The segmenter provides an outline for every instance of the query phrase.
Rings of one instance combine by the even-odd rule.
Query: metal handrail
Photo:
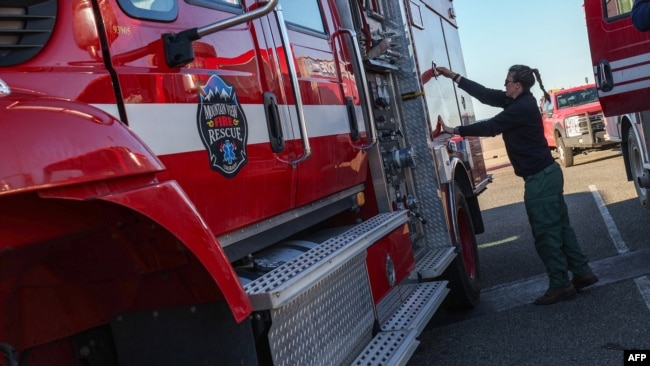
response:
[[[246,13],[222,20],[222,21],[208,25],[203,27],[197,28],[197,33],[199,37],[202,37],[236,25],[242,24],[248,21],[264,16],[274,10],[279,1],[280,0],[269,0],[266,5]]]
[[[339,30],[340,33],[347,33],[352,39],[352,43],[355,57],[353,57],[356,64],[354,69],[358,70],[358,76],[361,80],[361,82],[357,84],[364,96],[366,113],[369,120],[367,124],[370,131],[369,144],[359,147],[360,149],[365,150],[369,149],[377,143],[377,133],[375,125],[372,120],[373,112],[373,108],[371,104],[370,94],[368,85],[362,62],[362,57],[358,42],[357,35],[355,31],[351,29],[341,28]]]
[[[304,107],[302,101],[302,97],[299,86],[297,72],[295,67],[293,54],[286,26],[282,12],[282,8],[279,4],[275,9],[276,18],[280,32],[282,45],[285,54],[287,66],[288,67],[297,114],[298,121],[303,149],[303,156],[299,158],[290,160],[290,163],[294,164],[294,165],[304,161],[310,157],[312,153],[304,115]]]

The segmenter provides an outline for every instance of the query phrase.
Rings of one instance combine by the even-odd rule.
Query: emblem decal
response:
[[[248,127],[245,115],[237,99],[235,88],[216,75],[212,75],[205,86],[200,87],[199,103],[197,115],[197,123],[200,136],[209,156],[210,167],[227,178],[234,178],[248,160],[246,152]]]

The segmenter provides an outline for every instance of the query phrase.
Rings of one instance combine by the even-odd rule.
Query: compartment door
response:
[[[450,62],[442,24],[444,20],[423,2],[419,0],[408,0],[409,9],[412,20],[411,27],[415,50],[417,50],[417,65],[421,73],[431,69],[433,61],[438,66],[443,66],[449,68],[453,71],[457,71],[454,66],[450,66]],[[430,130],[434,131],[439,115],[443,119],[446,125],[454,127],[460,125],[461,121],[456,98],[456,92],[452,81],[443,77],[436,79],[432,79],[423,84],[429,116]]]
[[[453,70],[463,75],[467,75],[464,63],[458,28],[444,21],[442,23],[450,64]],[[480,137],[475,137],[469,136],[464,138],[469,145],[473,164],[471,168],[472,178],[475,185],[480,184],[488,179],[487,170],[485,164]],[[455,94],[461,125],[468,125],[476,121],[476,119],[471,96],[460,88],[454,83]]]
[[[417,53],[417,61],[420,72],[431,69],[433,61],[438,66],[444,66],[455,72],[466,75],[464,61],[457,27],[448,20],[432,10],[425,2],[418,0],[409,0],[409,9],[412,19],[411,28]],[[449,79],[442,77],[427,81],[423,87],[425,91],[428,108],[431,130],[434,130],[439,116],[443,119],[448,126],[454,126],[467,125],[475,121],[475,117],[471,97],[459,88]],[[483,182],[487,177],[480,139],[476,137],[466,137],[472,154],[472,178],[475,184]]]

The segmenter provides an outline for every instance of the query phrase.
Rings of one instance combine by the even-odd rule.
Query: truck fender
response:
[[[123,123],[104,111],[87,104],[65,99],[39,95],[30,92],[13,90],[10,95],[0,98],[0,128],[3,132],[3,142],[0,146],[0,155],[14,157],[4,160],[0,167],[0,196],[35,191],[43,198],[58,198],[78,200],[100,199],[119,204],[147,216],[165,228],[174,235],[200,260],[222,291],[232,310],[237,321],[241,321],[252,311],[249,301],[221,247],[189,199],[176,182],[157,183],[155,173],[164,170],[164,165],[148,147]]]
[[[222,292],[237,322],[244,320],[253,311],[250,301],[224,251],[190,200],[176,181],[167,181],[125,191],[116,192],[95,198],[124,206],[149,218],[167,230],[193,253],[210,275]],[[40,193],[41,197],[67,199],[87,199],[93,197],[86,197],[82,195],[93,190],[81,190],[70,187]]]
[[[65,99],[14,91],[8,96],[0,98],[0,129],[3,135],[3,142],[0,146],[0,156],[13,157],[0,163],[0,195],[20,191],[29,191],[145,174],[153,174],[164,169],[163,165],[149,148],[124,124],[102,110],[87,104]]]
[[[242,322],[252,311],[252,305],[224,251],[190,200],[175,181],[167,181],[154,186],[122,193],[118,193],[103,197],[104,200],[120,204],[146,215],[168,230],[187,246],[203,265],[215,281],[223,293],[237,322]],[[173,210],[168,209],[173,206]]]
[[[252,307],[226,256],[188,198],[175,181],[157,182],[145,177],[103,181],[1,196],[0,216],[4,217],[0,230],[4,234],[0,239],[0,338],[21,352],[27,348],[77,334],[85,330],[105,325],[119,314],[148,309],[165,308],[209,302],[223,302],[232,316],[243,327]]]
[[[554,128],[554,129],[556,136],[558,136],[562,138],[564,138],[564,129],[563,125],[559,123],[555,123]]]
[[[632,128],[632,124],[629,119],[627,115],[621,117],[620,124],[621,143],[620,145],[625,167],[627,181],[632,181],[632,174],[630,166],[629,155],[628,143],[629,135],[629,129]]]
[[[451,162],[452,166],[453,177],[452,182],[455,181],[459,184],[463,194],[466,199],[470,210],[475,233],[476,234],[480,234],[485,231],[477,195],[476,197],[472,189],[471,181],[467,173],[467,170],[463,162],[457,158],[453,158]]]
[[[630,130],[633,130],[636,138],[636,146],[645,146],[641,140],[641,131],[639,131],[638,126],[629,115],[624,115],[620,117],[621,148],[628,182],[629,181],[633,181],[635,178],[633,174],[629,155],[629,144]],[[641,149],[643,163],[648,164],[648,157],[643,149]]]

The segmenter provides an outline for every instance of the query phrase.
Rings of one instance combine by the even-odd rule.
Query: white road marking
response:
[[[589,188],[598,207],[601,215],[604,221],[609,234],[619,254],[627,253],[629,250],[615,224],[606,206],[595,185],[589,185]]]
[[[521,237],[517,236],[513,236],[508,238],[493,242],[482,244],[477,247],[480,249],[482,249],[496,246],[507,243],[516,241]]]
[[[645,303],[649,310],[650,310],[650,279],[646,276],[642,276],[644,277],[639,277],[634,280]]]

